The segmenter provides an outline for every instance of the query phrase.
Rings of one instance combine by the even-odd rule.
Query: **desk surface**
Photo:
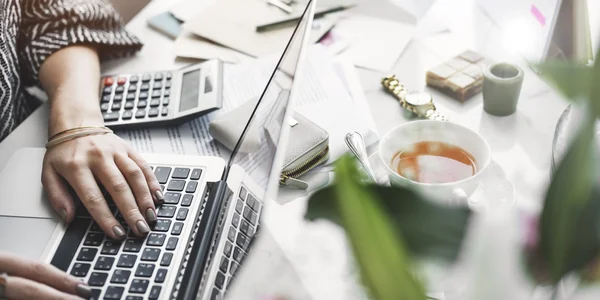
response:
[[[481,133],[490,143],[494,161],[501,166],[507,179],[515,185],[516,203],[523,208],[529,210],[538,210],[549,179],[551,163],[551,146],[556,123],[567,103],[527,68],[526,77],[517,113],[508,117],[493,117],[483,112],[481,95],[463,104],[459,103],[433,91],[438,108],[450,116],[452,120],[467,126]],[[468,47],[497,60],[509,60],[514,59],[504,51],[499,36],[499,30],[493,23],[475,4],[475,0],[440,0],[422,22],[423,26],[440,22],[445,23],[452,32],[414,39],[396,62],[393,71],[409,89],[425,89],[425,71]],[[116,72],[130,70],[150,70],[177,67],[192,62],[188,60],[175,59],[172,40],[146,27],[146,19],[167,9],[174,3],[168,0],[154,0],[127,25],[128,29],[139,36],[146,43],[140,54],[132,58],[105,63],[102,69]],[[385,74],[373,71],[357,69],[359,77],[379,132],[384,133],[390,129],[407,121],[396,100],[384,93],[380,86],[380,80]],[[39,109],[0,144],[0,169],[4,167],[12,152],[23,147],[43,147],[46,139],[47,117],[47,105]],[[353,10],[374,16],[400,21],[409,19],[407,14],[386,0],[361,0],[359,5]],[[600,19],[594,14],[600,14],[600,9],[590,10],[594,34]]]

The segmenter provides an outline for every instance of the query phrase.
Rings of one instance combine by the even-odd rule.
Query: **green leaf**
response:
[[[598,227],[600,207],[599,202],[600,198],[593,197],[593,192],[595,180],[594,143],[594,118],[587,117],[581,129],[554,174],[546,196],[545,202],[540,221],[540,239],[539,250],[548,269],[550,278],[553,282],[557,282],[565,275],[570,272],[581,268],[595,257],[600,247]]]
[[[582,64],[574,64],[570,62],[562,61],[548,61],[538,66],[538,68],[541,72],[543,77],[547,79],[551,83],[562,93],[571,100],[586,100],[589,98],[592,86],[592,68]]]
[[[341,224],[345,229],[361,272],[361,277],[374,299],[383,300],[395,300],[399,299],[416,300],[426,300],[425,292],[420,282],[412,276],[410,262],[402,240],[393,227],[389,217],[380,203],[370,190],[364,187],[358,179],[358,172],[352,159],[348,157],[342,157],[337,164],[335,184],[316,193],[311,197],[306,218],[312,219],[325,217]]]

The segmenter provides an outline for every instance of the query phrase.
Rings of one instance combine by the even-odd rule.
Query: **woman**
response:
[[[113,8],[103,0],[0,0],[0,141],[4,138],[38,106],[39,102],[25,91],[26,86],[40,85],[48,95],[50,110],[48,132],[49,136],[70,134],[88,128],[99,128],[103,123],[99,105],[99,58],[115,57],[133,53],[141,48],[141,43],[122,29],[122,23]],[[44,161],[42,179],[49,201],[65,222],[73,221],[75,206],[68,189],[70,184],[99,226],[113,239],[124,239],[126,231],[110,212],[97,181],[109,192],[134,233],[144,237],[150,230],[148,224],[156,221],[155,203],[164,201],[161,189],[152,171],[142,158],[117,136],[99,131],[92,135],[83,135],[48,148]],[[0,299],[66,299],[90,296],[90,288],[85,284],[51,266],[0,253]]]

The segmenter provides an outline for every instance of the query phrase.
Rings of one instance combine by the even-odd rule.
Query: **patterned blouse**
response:
[[[102,59],[117,57],[132,53],[143,47],[138,39],[124,31],[122,21],[112,6],[105,0],[0,0],[0,142],[4,139],[11,131],[40,105],[40,101],[25,91],[25,87],[40,85],[38,81],[38,72],[44,60],[56,51],[73,44],[82,44],[95,45]]]

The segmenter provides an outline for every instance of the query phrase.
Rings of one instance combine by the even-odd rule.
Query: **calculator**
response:
[[[223,82],[223,63],[218,60],[211,60],[196,64],[179,69],[154,72],[140,72],[125,74],[102,74],[100,88],[100,104],[105,126],[113,128],[117,127],[169,125],[180,123],[190,118],[204,114],[222,107]]]

